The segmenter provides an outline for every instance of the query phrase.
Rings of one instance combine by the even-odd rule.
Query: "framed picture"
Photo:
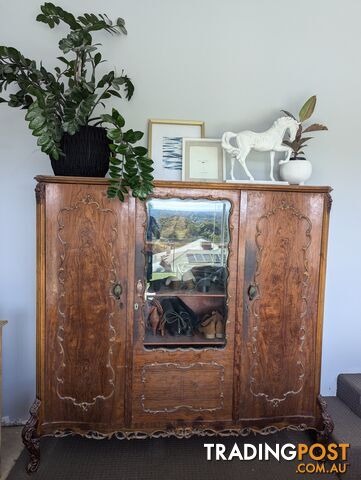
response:
[[[183,157],[182,180],[187,181],[222,182],[224,179],[224,152],[222,147],[222,143],[220,139],[203,139],[183,138]]]
[[[156,180],[182,180],[182,172],[183,138],[200,138],[204,137],[204,122],[200,121],[164,120],[158,120],[150,119],[148,126],[148,146],[149,156],[153,159],[154,165],[154,170],[153,175]]]

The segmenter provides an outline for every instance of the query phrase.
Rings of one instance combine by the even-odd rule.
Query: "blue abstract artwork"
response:
[[[162,157],[163,167],[167,169],[176,170],[182,170],[182,137],[163,137],[163,146],[162,150],[163,154]]]

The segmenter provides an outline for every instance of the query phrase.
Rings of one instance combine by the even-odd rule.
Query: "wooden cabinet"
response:
[[[277,185],[168,183],[158,182],[151,198],[144,202],[129,198],[123,203],[106,199],[104,179],[60,177],[37,177],[37,280],[37,397],[24,430],[24,442],[30,453],[29,471],[35,471],[39,463],[39,437],[43,435],[74,433],[98,438],[164,436],[185,437],[205,431],[244,435],[252,431],[266,433],[289,427],[300,430],[313,429],[326,435],[332,424],[319,395],[323,302],[329,209],[331,201],[328,187],[302,187]]]

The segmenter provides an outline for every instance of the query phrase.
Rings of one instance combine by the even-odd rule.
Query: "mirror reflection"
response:
[[[147,269],[146,274],[149,293],[172,291],[184,291],[206,293],[224,293],[226,289],[226,270],[229,238],[228,219],[231,205],[228,201],[165,199],[152,199],[147,202],[147,214],[146,247]]]

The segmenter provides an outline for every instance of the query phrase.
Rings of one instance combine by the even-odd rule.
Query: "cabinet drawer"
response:
[[[193,412],[214,411],[223,409],[224,395],[224,367],[214,362],[198,362],[192,364],[184,365],[176,363],[157,363],[145,365],[142,370],[142,379],[143,391],[141,397],[141,402],[143,411],[149,413],[169,413],[183,410]]]

